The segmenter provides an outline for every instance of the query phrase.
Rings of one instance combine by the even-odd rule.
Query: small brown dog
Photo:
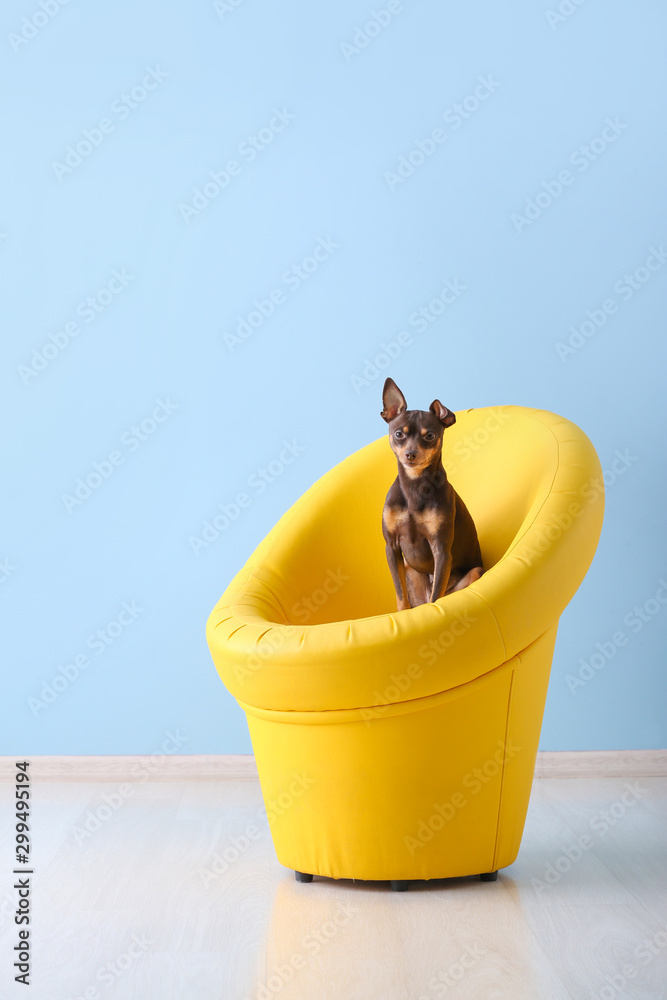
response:
[[[479,579],[484,572],[475,525],[467,508],[448,481],[441,455],[444,430],[455,422],[455,415],[435,399],[428,411],[408,410],[404,396],[391,378],[387,378],[383,390],[383,418],[389,425],[390,444],[398,460],[398,476],[388,492],[383,510],[382,529],[386,544],[386,555],[396,591],[398,611],[434,601]]]

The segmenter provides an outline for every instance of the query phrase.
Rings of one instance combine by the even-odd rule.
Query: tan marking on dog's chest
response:
[[[435,509],[429,508],[416,515],[416,519],[418,523],[424,526],[428,535],[433,536],[437,535],[441,529],[445,518],[441,512]]]
[[[388,530],[392,533],[396,533],[397,529],[406,523],[409,518],[409,513],[407,509],[401,508],[386,507],[383,512],[384,522]]]

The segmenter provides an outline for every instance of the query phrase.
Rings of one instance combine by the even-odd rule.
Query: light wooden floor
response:
[[[118,782],[33,781],[33,985],[28,989],[13,982],[16,894],[12,889],[13,785],[0,783],[0,997],[36,1000],[256,1000],[433,1000],[442,996],[456,1000],[617,1000],[667,998],[667,782],[666,778],[536,779],[519,859],[493,883],[462,879],[416,884],[406,893],[392,893],[386,885],[317,880],[301,886],[276,861],[266,823],[260,819],[261,795],[256,781],[185,780],[135,783],[128,798],[121,798]],[[84,840],[81,835],[86,815],[104,805],[110,796],[109,817]],[[234,836],[241,851],[226,871],[215,874],[215,856],[230,850]],[[571,861],[566,853],[584,834],[593,843]]]

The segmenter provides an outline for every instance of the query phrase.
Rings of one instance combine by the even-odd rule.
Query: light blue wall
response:
[[[562,620],[543,730],[542,749],[652,748],[665,746],[665,652],[667,605],[651,601],[667,574],[665,552],[664,397],[666,256],[665,120],[667,8],[654,2],[569,2],[473,3],[339,1],[329,4],[283,1],[97,3],[7,0],[2,9],[3,201],[0,214],[2,287],[3,514],[0,547],[4,647],[2,753],[225,753],[251,750],[243,715],[218,679],[205,642],[204,621],[227,583],[283,511],[326,469],[385,430],[378,414],[384,371],[360,384],[366,363],[405,330],[413,337],[389,368],[413,406],[426,406],[436,394],[452,409],[511,403],[548,408],[575,420],[592,438],[609,479],[606,524],[594,566]],[[218,538],[195,554],[190,539],[241,491],[250,503]],[[274,312],[232,350],[224,336],[274,291]],[[461,292],[422,332],[408,318],[440,293],[447,279]],[[68,510],[62,497],[113,453],[100,487]],[[87,654],[88,662],[43,709],[34,704],[64,666]],[[277,460],[286,442],[296,442],[298,455],[261,492],[256,471]],[[599,644],[615,653],[581,686],[568,685]],[[117,619],[125,603],[136,609],[111,644],[94,646],[94,633]],[[602,324],[565,356],[558,349],[591,314]],[[199,197],[197,214],[182,208],[232,160],[237,166]],[[293,270],[319,245],[321,262],[302,282]],[[141,442],[132,430],[156,410],[162,422]],[[81,162],[63,160],[89,130]],[[267,142],[253,157],[246,137],[260,133]],[[618,631],[628,640],[617,649],[607,644]],[[96,315],[84,303],[101,292]]]

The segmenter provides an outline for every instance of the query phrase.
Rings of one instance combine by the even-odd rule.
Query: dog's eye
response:
[[[433,432],[429,431],[424,436],[424,440],[428,442],[432,441],[435,439],[435,435]]]
[[[399,430],[395,430],[395,438],[398,440],[402,440],[405,435],[404,435],[403,431]]]

